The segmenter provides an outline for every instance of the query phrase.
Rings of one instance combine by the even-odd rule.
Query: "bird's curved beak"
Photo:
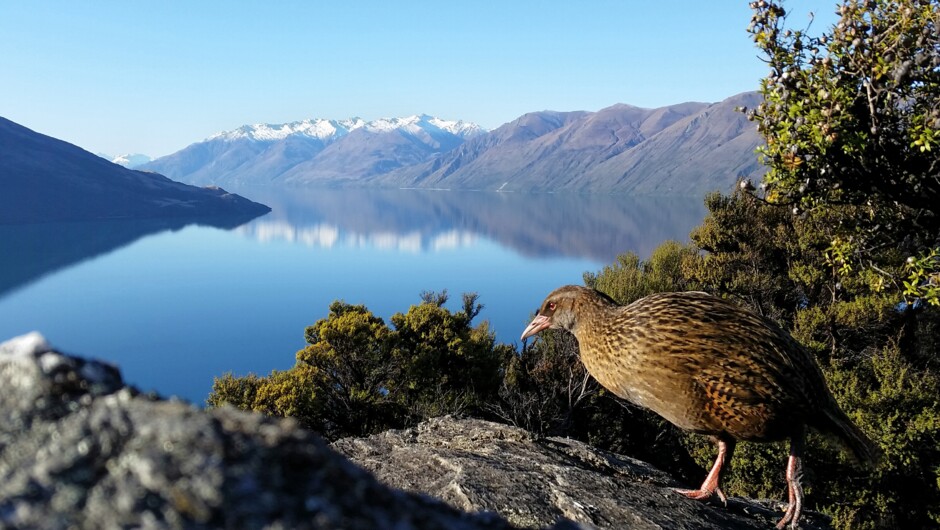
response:
[[[539,315],[534,318],[530,324],[526,327],[519,340],[523,340],[551,326],[550,318],[543,315]]]

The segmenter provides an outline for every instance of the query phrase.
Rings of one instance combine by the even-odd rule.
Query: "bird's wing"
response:
[[[706,410],[722,423],[729,432],[742,439],[757,439],[776,438],[778,432],[791,428],[793,422],[804,421],[814,403],[820,403],[819,386],[822,376],[807,352],[791,338],[775,329],[762,327],[741,332],[729,333],[710,357],[710,362],[702,362],[701,370],[692,377],[706,395]]]

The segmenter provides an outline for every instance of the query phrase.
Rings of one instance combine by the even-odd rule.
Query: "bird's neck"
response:
[[[632,330],[629,320],[625,321],[623,313],[623,307],[612,304],[605,300],[601,299],[593,303],[589,303],[580,309],[578,323],[572,331],[578,340],[581,359],[589,373],[605,387],[622,398],[637,402],[638,398],[634,394],[630,366],[635,366]]]
[[[570,330],[582,343],[582,336],[584,341],[591,342],[605,332],[603,328],[605,323],[610,321],[617,313],[620,307],[600,297],[590,297],[579,300],[576,305],[575,310],[579,317]]]

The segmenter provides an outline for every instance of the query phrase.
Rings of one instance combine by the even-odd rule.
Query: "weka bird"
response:
[[[716,493],[723,502],[727,500],[720,488],[721,469],[730,462],[737,440],[763,442],[790,439],[790,454],[786,470],[790,504],[777,527],[798,523],[802,507],[801,460],[806,425],[840,439],[861,462],[875,462],[879,452],[837,405],[813,356],[774,322],[704,292],[659,293],[621,307],[603,294],[585,287],[565,286],[550,293],[520,338],[525,339],[549,327],[570,330],[577,337],[582,361],[590,374],[615,395],[653,411],[682,429],[712,436],[718,447],[718,457],[699,490],[676,490],[692,499],[705,499]]]

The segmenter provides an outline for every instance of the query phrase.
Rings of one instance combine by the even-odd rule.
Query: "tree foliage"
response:
[[[648,260],[643,260],[636,254],[629,252],[620,255],[613,264],[606,266],[597,273],[585,272],[584,277],[584,284],[605,293],[620,303],[628,303],[652,293],[668,291],[686,290],[687,282],[682,273],[682,264],[694,256],[696,251],[675,241],[666,241],[654,250]]]
[[[580,412],[601,389],[598,383],[592,379],[579,359],[577,342],[573,335],[555,330],[545,330],[534,340],[524,342],[521,352],[514,352],[505,358],[504,376],[498,393],[500,400],[488,405],[487,410],[501,420],[524,429],[539,436],[568,435],[574,431],[575,419]]]
[[[375,316],[362,305],[352,305],[341,302],[333,302],[327,317],[306,328],[305,335],[308,346],[296,353],[297,363],[291,372],[305,375],[313,385],[312,396],[322,413],[311,418],[299,417],[329,438],[347,435],[361,435],[379,431],[398,424],[402,413],[394,400],[389,399],[388,381],[393,375],[395,366],[387,362],[391,349],[391,332],[381,318]]]
[[[390,391],[398,402],[408,409],[410,417],[418,420],[449,413],[460,414],[479,411],[485,401],[492,398],[497,393],[504,357],[513,350],[510,346],[498,344],[486,321],[475,327],[470,324],[483,307],[477,303],[477,294],[463,294],[461,311],[451,312],[444,307],[447,297],[445,292],[440,296],[432,296],[417,306],[412,306],[407,313],[393,315],[390,320],[394,326],[392,356],[400,376],[392,381]]]
[[[830,440],[811,435],[805,455],[807,500],[813,507],[834,515],[837,528],[860,528],[885,526],[920,527],[936,525],[940,494],[935,485],[940,478],[940,452],[938,448],[940,412],[936,372],[938,364],[936,331],[940,321],[940,312],[931,306],[902,304],[896,292],[877,288],[876,274],[846,274],[827,257],[827,243],[835,227],[832,209],[816,209],[796,218],[781,208],[739,191],[730,196],[711,195],[706,201],[710,214],[692,234],[694,244],[705,251],[699,259],[686,262],[687,279],[699,288],[736,300],[777,320],[818,358],[837,400],[885,452],[885,465],[874,472],[856,468]],[[751,496],[776,496],[781,483],[784,444],[743,444],[739,445],[731,473],[727,476],[726,491]],[[686,445],[702,466],[710,465],[715,450],[708,442],[688,436]],[[839,482],[827,479],[834,476],[843,477]]]
[[[885,282],[902,289],[910,302],[920,299],[932,304],[940,304],[940,100],[940,4],[935,0],[847,0],[838,9],[838,24],[815,35],[807,28],[791,28],[786,11],[778,2],[763,0],[751,4],[754,14],[749,30],[768,63],[771,73],[760,83],[764,101],[749,113],[767,142],[762,152],[769,169],[764,181],[769,202],[790,205],[795,212],[844,206],[853,208],[835,208],[829,250],[831,259],[842,267],[843,272],[876,271]],[[878,251],[888,246],[898,249],[898,255],[886,256]]]

